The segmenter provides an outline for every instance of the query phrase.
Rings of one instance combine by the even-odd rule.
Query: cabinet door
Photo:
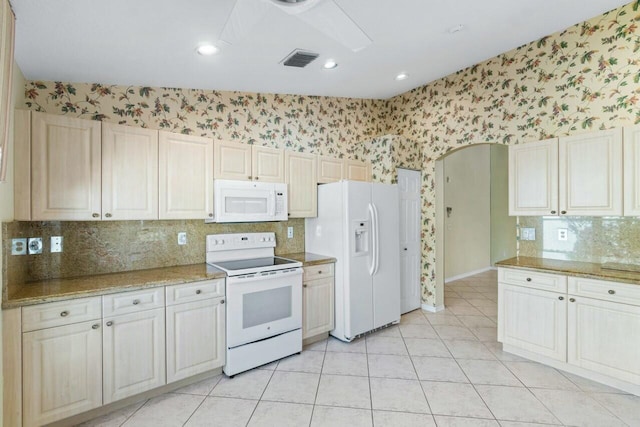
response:
[[[347,160],[346,165],[346,175],[348,180],[371,182],[371,164],[369,163],[353,160]]]
[[[624,191],[624,216],[640,216],[640,126],[624,127],[624,145],[623,149],[624,157],[624,181],[623,185]]]
[[[32,117],[32,220],[93,220],[100,219],[101,207],[101,122],[35,112]]]
[[[303,339],[305,339],[334,329],[334,277],[329,278],[314,280],[305,282],[303,286]]]
[[[636,384],[640,384],[640,352],[637,347],[640,342],[640,307],[576,296],[572,296],[568,306],[568,362],[586,369]]]
[[[154,309],[126,315],[104,318],[103,345],[104,356],[103,373],[103,399],[106,404],[161,386],[165,384],[165,309]]]
[[[322,156],[318,156],[318,182],[319,184],[335,182],[345,179],[345,171],[346,167],[344,159],[340,159]]]
[[[622,159],[622,128],[592,132],[583,135],[561,138],[559,146],[560,194],[560,211],[561,215],[621,216],[623,212],[622,191],[623,164]]]
[[[213,218],[213,140],[208,138],[178,134],[160,131],[159,136],[159,219],[200,219]]]
[[[288,205],[289,217],[293,218],[298,217],[317,217],[317,161],[315,155],[285,151],[285,168],[286,182],[288,185]]]
[[[522,216],[553,215],[558,215],[558,139],[549,139],[548,140],[509,146],[509,215],[514,216],[518,215]]]
[[[252,145],[222,141],[216,141],[214,147],[215,147],[214,158],[214,179],[244,180],[252,180],[252,175],[251,165],[252,159]]]
[[[99,320],[87,322],[23,333],[23,385],[24,427],[39,426],[102,406],[102,337]]]
[[[499,283],[498,319],[499,317],[498,334],[503,343],[525,350],[561,361],[566,361],[567,331],[567,303],[565,295]]]
[[[266,182],[276,182],[280,183],[285,182],[284,159],[283,150],[261,146],[252,145],[252,173],[253,179]]]
[[[145,220],[158,219],[158,131],[149,129],[107,123],[103,123],[102,128],[102,219],[107,220]]]
[[[222,298],[218,298],[170,306],[166,307],[167,341],[167,382],[169,383],[220,367],[225,363],[225,306]]]

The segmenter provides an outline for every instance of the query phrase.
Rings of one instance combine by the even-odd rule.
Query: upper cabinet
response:
[[[623,212],[623,148],[622,129],[618,128],[556,139],[518,145],[509,147],[509,215],[621,216]]]
[[[622,128],[594,132],[568,137],[560,138],[559,151],[559,191],[560,215],[618,216],[623,215],[622,190],[622,166]]]
[[[101,122],[35,112],[32,115],[32,139],[31,143],[32,205],[31,220],[96,220],[101,218]]]
[[[251,180],[267,182],[285,182],[284,161],[284,157],[283,150],[261,146],[244,144],[224,141],[215,141],[214,166],[214,178],[219,179],[242,180]]]
[[[640,126],[624,127],[624,145],[623,149],[624,153],[624,216],[640,216]]]
[[[318,183],[322,184],[327,183],[336,182],[345,179],[346,173],[345,171],[346,167],[344,160],[330,157],[318,156]]]
[[[558,211],[558,139],[549,139],[543,141],[509,146],[509,215],[556,215]]]
[[[106,220],[158,219],[158,131],[142,128],[106,123],[102,123],[102,218]]]
[[[213,140],[209,138],[159,131],[159,219],[204,219],[213,218]]]
[[[346,160],[346,178],[349,180],[362,181],[369,182],[372,180],[371,175],[371,163],[363,162],[355,160]]]
[[[288,209],[289,217],[317,217],[317,163],[315,155],[290,151],[285,151],[285,168],[286,182],[288,185]]]

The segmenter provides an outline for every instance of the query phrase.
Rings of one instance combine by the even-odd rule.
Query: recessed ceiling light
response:
[[[395,78],[395,80],[400,81],[405,80],[410,76],[406,73],[404,72],[400,72]]]
[[[214,54],[218,52],[219,49],[215,46],[211,44],[203,44],[199,46],[198,46],[196,50],[198,54],[205,56],[209,56]]]
[[[338,66],[337,62],[334,61],[336,60],[330,59],[326,61],[323,66],[324,69],[333,69],[337,67]]]

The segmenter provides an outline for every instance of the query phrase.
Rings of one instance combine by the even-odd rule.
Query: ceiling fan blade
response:
[[[362,50],[373,42],[362,29],[332,0],[319,1],[312,7],[296,15],[300,19],[344,45],[355,52]]]
[[[263,0],[237,0],[225,24],[220,36],[220,39],[227,43],[232,44],[247,37],[255,26],[263,19],[271,7],[271,3]]]

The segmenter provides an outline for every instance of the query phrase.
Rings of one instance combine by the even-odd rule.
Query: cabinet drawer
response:
[[[528,271],[526,270],[499,268],[498,275],[498,281],[504,283],[555,292],[566,293],[567,289],[567,276]]]
[[[102,317],[101,302],[101,297],[86,298],[70,300],[23,307],[22,312],[22,328],[23,332],[31,331],[99,319]]]
[[[330,277],[334,275],[334,263],[324,264],[311,266],[303,268],[304,276],[303,280],[305,281],[323,278]]]
[[[138,312],[151,309],[164,307],[165,302],[164,297],[164,287],[127,292],[103,296],[103,316],[105,317],[113,315],[117,315]]]
[[[215,279],[217,280],[202,281],[170,286],[166,286],[166,302],[167,306],[181,303],[197,301],[212,298],[221,297],[225,295],[225,279]]]
[[[627,284],[623,283],[607,281],[576,277],[569,277],[568,282],[568,292],[574,295],[587,297],[610,301],[640,306],[640,285]]]

